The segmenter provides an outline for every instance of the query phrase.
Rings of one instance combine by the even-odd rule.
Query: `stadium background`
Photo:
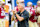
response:
[[[39,0],[24,0],[25,6],[27,6],[27,2],[32,2],[34,4],[32,5],[37,5],[37,1]],[[14,0],[15,7],[16,5],[17,7],[16,3],[16,0]]]

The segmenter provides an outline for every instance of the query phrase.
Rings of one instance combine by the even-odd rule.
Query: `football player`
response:
[[[29,13],[29,18],[30,16],[29,21],[29,27],[38,27],[37,23],[35,22],[37,21],[35,17],[36,17],[35,14],[35,9],[33,9],[32,4],[32,2],[28,2],[27,5],[26,9]]]
[[[39,27],[40,27],[40,1],[38,1],[37,4],[36,9],[35,7],[36,11],[36,15],[38,19],[37,21],[39,25]]]
[[[28,2],[27,5],[28,6],[24,8],[29,12],[29,16],[30,14],[31,16],[30,11],[31,10],[33,9],[32,4],[32,2]]]

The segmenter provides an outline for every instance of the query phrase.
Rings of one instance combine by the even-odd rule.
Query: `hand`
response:
[[[14,15],[17,13],[14,9],[13,12]]]

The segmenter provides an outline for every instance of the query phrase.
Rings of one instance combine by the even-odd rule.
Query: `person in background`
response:
[[[29,13],[29,27],[38,27],[37,23],[36,22],[37,20],[35,18],[35,10],[32,6],[32,2],[28,2],[27,5],[26,9]]]
[[[36,7],[35,5],[36,15],[38,19],[37,20],[39,27],[40,27],[40,0],[39,2],[38,0],[37,5]]]
[[[37,20],[36,14],[35,13],[35,9],[31,10],[31,14],[30,12],[31,15],[29,19],[29,27],[38,27]]]
[[[27,7],[25,7],[25,11],[26,9],[29,13],[29,15],[31,15],[30,12],[33,8],[32,6],[32,2],[28,2],[27,5]]]
[[[33,2],[28,2],[27,5],[28,6],[24,8],[28,11],[30,11],[32,8],[33,10],[32,3]]]
[[[28,10],[27,12],[24,8],[24,4],[20,3],[19,2],[18,7],[19,12],[16,14],[16,12],[13,12],[15,16],[14,15],[14,20],[16,20],[17,17],[18,20],[18,27],[29,27],[28,21],[29,19],[29,15]],[[16,18],[15,17],[16,15]]]
[[[0,1],[0,17],[2,20],[5,16],[5,11],[2,6],[3,3]]]

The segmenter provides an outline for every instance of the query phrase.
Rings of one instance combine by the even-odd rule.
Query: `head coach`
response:
[[[24,9],[25,7],[23,3],[20,3],[17,5],[19,12],[16,13],[16,11],[12,13],[14,13],[16,17],[16,19],[15,18],[14,16],[15,21],[17,19],[18,19],[18,27],[29,27],[28,21],[29,19],[29,15],[28,11],[27,11]]]

